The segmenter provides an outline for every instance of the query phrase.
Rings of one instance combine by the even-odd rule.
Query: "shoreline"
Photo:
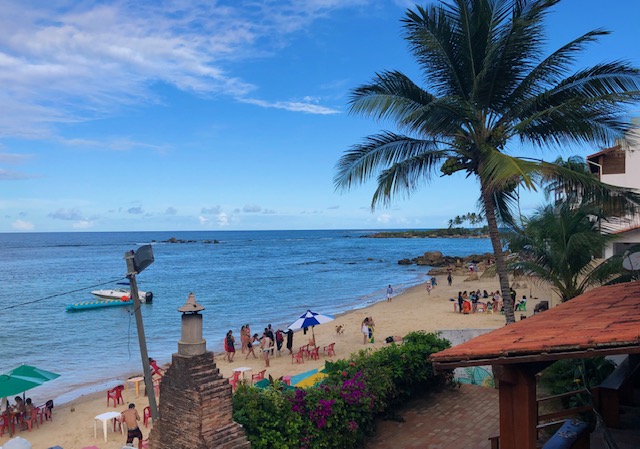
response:
[[[491,291],[498,287],[497,277],[466,282],[464,276],[455,276],[451,287],[439,283],[429,296],[423,283],[416,285],[393,297],[392,301],[381,300],[363,308],[351,310],[335,316],[335,321],[314,327],[315,338],[320,350],[320,360],[305,360],[303,364],[294,364],[286,348],[277,356],[270,357],[270,367],[266,368],[263,358],[245,358],[238,345],[233,363],[226,362],[224,352],[214,351],[216,365],[224,377],[230,377],[234,368],[249,367],[252,375],[266,369],[265,376],[279,377],[298,374],[323,367],[325,360],[344,358],[361,350],[377,349],[386,345],[384,340],[387,336],[398,335],[403,336],[412,331],[423,330],[427,332],[452,329],[494,329],[504,325],[505,319],[501,313],[464,315],[453,312],[453,303],[448,298],[456,296],[458,291],[476,289]],[[31,432],[21,432],[17,435],[28,439],[35,448],[44,448],[56,445],[72,449],[96,444],[102,449],[120,449],[125,440],[123,435],[109,431],[107,444],[101,434],[94,438],[93,429],[94,416],[105,412],[114,410],[113,406],[106,407],[106,388],[102,389],[100,385],[93,385],[96,391],[88,392],[68,401],[54,400],[54,424],[46,421],[42,427]],[[360,327],[362,320],[371,315],[376,323],[374,344],[364,344]],[[539,298],[550,299],[545,290],[528,283],[527,287],[518,291],[519,295],[524,294]],[[134,401],[141,416],[143,408],[148,405],[147,399],[141,395],[145,387],[140,388],[141,396],[136,400],[133,385],[129,384],[129,401]],[[298,330],[294,335],[293,347],[294,351],[306,343],[309,336]],[[322,347],[335,342],[336,357],[330,358],[322,355]],[[124,384],[128,377],[111,379],[111,385]],[[531,299],[526,315],[531,315],[535,300]],[[344,334],[336,334],[335,326],[344,326]],[[126,402],[117,406],[115,411],[122,411],[128,406]],[[253,333],[267,323],[254,323]],[[43,397],[33,394],[35,403],[43,402]],[[0,440],[0,446],[9,440],[7,433]],[[148,436],[150,429],[141,426],[144,436]],[[214,345],[207,341],[209,352]],[[132,376],[141,375],[138,369]]]

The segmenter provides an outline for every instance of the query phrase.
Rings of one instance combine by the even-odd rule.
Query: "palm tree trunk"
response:
[[[496,268],[500,283],[500,287],[502,295],[506,322],[508,324],[515,323],[514,304],[510,294],[510,287],[506,262],[499,234],[499,230],[495,214],[495,208],[493,196],[485,187],[481,181],[481,194],[488,226],[490,238],[494,253]]]

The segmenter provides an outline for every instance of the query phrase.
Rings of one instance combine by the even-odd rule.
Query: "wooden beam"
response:
[[[537,431],[536,433],[537,419],[536,383],[535,376],[531,373],[532,369],[524,364],[502,366],[500,375],[499,392],[500,427],[500,449],[536,449]]]

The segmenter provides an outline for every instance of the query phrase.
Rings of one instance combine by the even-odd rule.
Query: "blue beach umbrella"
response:
[[[307,312],[301,316],[293,323],[287,328],[294,330],[301,329],[307,327],[311,327],[312,329],[313,340],[315,341],[315,336],[313,330],[313,326],[326,323],[334,320],[334,316],[320,314],[307,309]]]

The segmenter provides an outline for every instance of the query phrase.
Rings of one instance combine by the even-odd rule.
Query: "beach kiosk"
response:
[[[500,435],[492,445],[501,449],[535,449],[539,419],[536,394],[536,374],[558,360],[570,358],[585,358],[622,354],[630,356],[631,363],[636,363],[640,349],[640,281],[596,288],[554,308],[540,313],[521,321],[487,333],[456,346],[434,354],[430,358],[437,370],[484,365],[492,365],[499,392]],[[603,404],[610,404],[614,390],[623,386],[626,380],[622,379],[611,388],[597,390],[595,407],[606,415]],[[588,432],[582,443],[574,443],[574,447],[589,447]],[[629,369],[626,374],[633,375],[633,370]],[[614,371],[613,376],[624,377]]]

